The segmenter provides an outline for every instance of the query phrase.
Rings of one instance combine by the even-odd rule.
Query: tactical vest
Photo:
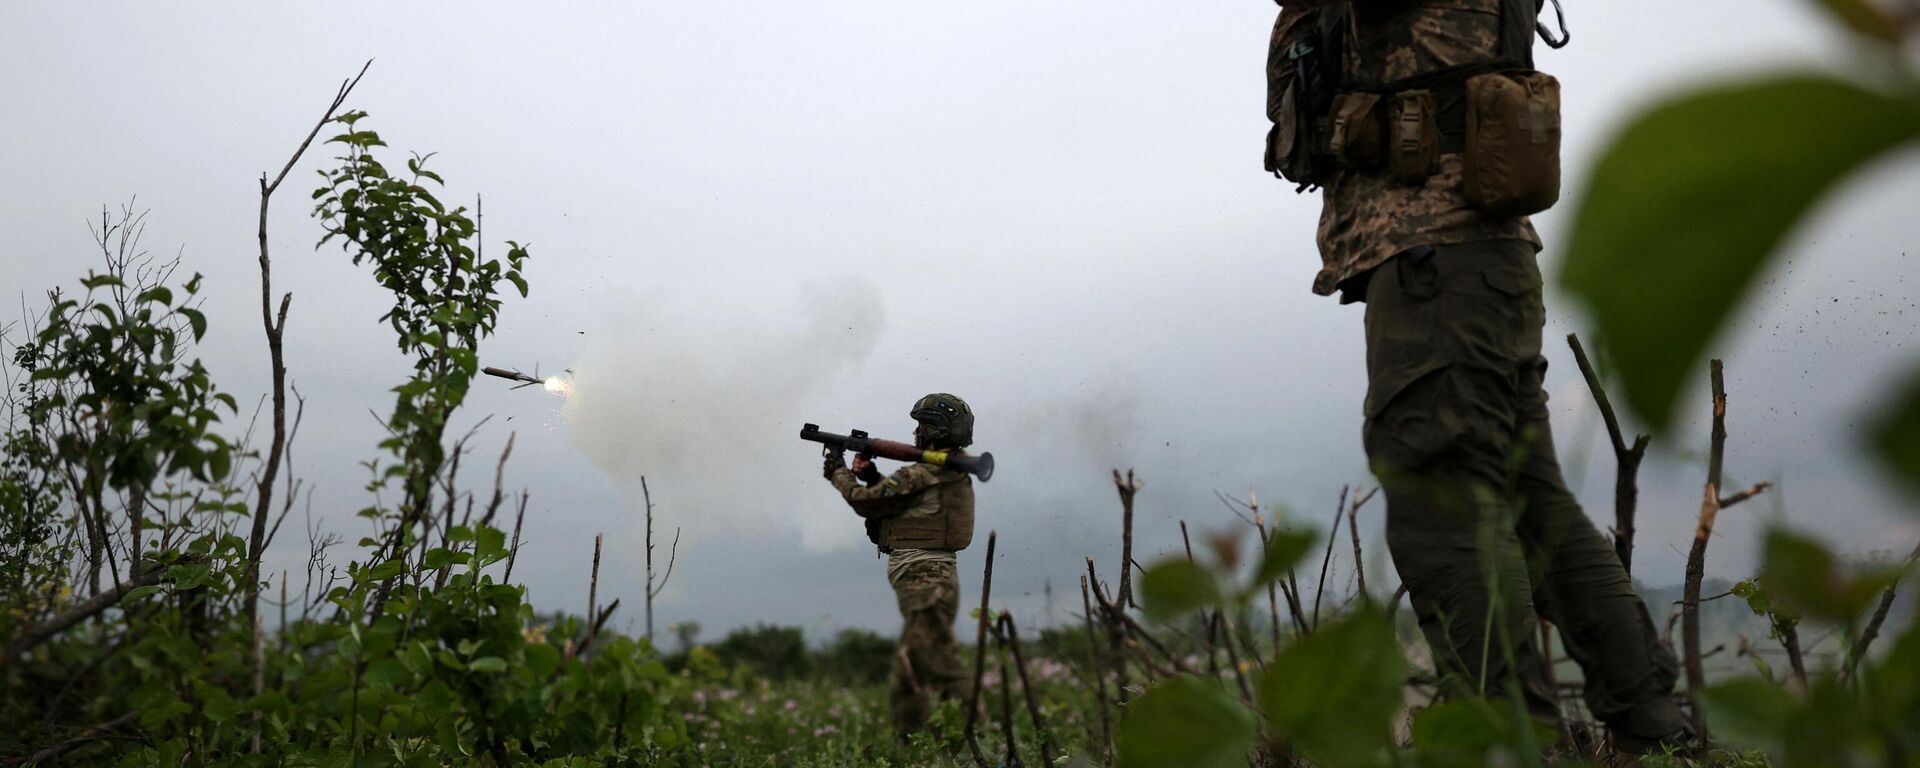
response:
[[[1490,59],[1444,67],[1407,78],[1381,82],[1358,81],[1350,75],[1346,60],[1354,32],[1351,5],[1339,3],[1310,10],[1289,30],[1276,29],[1268,60],[1268,114],[1274,125],[1268,136],[1265,165],[1269,172],[1299,184],[1302,191],[1323,185],[1341,170],[1381,173],[1405,184],[1420,184],[1437,171],[1440,154],[1464,153],[1464,194],[1472,207],[1498,215],[1524,215],[1546,209],[1557,199],[1559,183],[1559,116],[1557,80],[1533,69],[1532,41],[1536,28],[1553,48],[1566,44],[1565,30],[1557,40],[1536,19],[1547,0],[1501,0],[1499,39]]]
[[[966,548],[972,540],[974,519],[974,494],[970,477],[965,472],[925,464],[931,469],[940,482],[919,492],[905,511],[879,521],[877,543],[883,550],[902,549],[934,549],[956,551]]]

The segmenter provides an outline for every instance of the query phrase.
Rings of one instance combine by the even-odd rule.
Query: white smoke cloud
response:
[[[784,307],[757,298],[780,292],[762,285],[727,283],[673,296],[617,288],[603,298],[602,323],[573,367],[573,391],[562,412],[572,442],[623,489],[635,510],[640,506],[640,476],[649,476],[656,506],[671,503],[670,526],[684,526],[688,543],[724,531],[798,534],[804,547],[817,552],[865,544],[860,527],[846,516],[827,517],[819,504],[797,505],[790,500],[798,487],[818,494],[817,463],[794,460],[799,414],[811,397],[853,372],[873,351],[887,322],[881,290],[865,278],[849,276],[805,283]]]

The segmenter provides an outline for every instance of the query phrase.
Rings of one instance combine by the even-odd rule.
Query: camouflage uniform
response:
[[[1421,184],[1401,184],[1380,173],[1339,170],[1325,184],[1318,240],[1323,262],[1313,292],[1366,302],[1367,388],[1363,443],[1386,495],[1388,546],[1440,669],[1454,690],[1520,696],[1537,718],[1555,723],[1561,718],[1538,641],[1538,616],[1559,627],[1565,648],[1584,670],[1587,703],[1625,745],[1644,744],[1680,731],[1686,723],[1671,698],[1678,661],[1659,637],[1619,560],[1570,494],[1555,458],[1543,387],[1541,275],[1534,259],[1541,243],[1526,217],[1493,217],[1469,207],[1461,191],[1461,155],[1442,153],[1437,172]],[[1343,77],[1350,84],[1380,84],[1494,57],[1501,0],[1353,0]],[[1289,46],[1306,10],[1338,0],[1286,1],[1274,31],[1274,45]],[[1286,77],[1284,57],[1270,57],[1271,74]]]
[[[959,609],[959,587],[954,553],[970,542],[973,513],[972,479],[962,472],[920,462],[901,468],[888,477],[863,486],[850,469],[832,468],[829,480],[858,514],[870,522],[869,533],[882,551],[890,555],[889,574],[903,622],[899,643],[893,658],[890,699],[895,729],[903,735],[923,728],[931,711],[928,695],[965,702],[970,682],[952,629]]]

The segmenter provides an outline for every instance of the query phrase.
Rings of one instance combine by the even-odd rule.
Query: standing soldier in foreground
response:
[[[1690,742],[1687,722],[1671,697],[1678,662],[1659,637],[1621,562],[1569,492],[1555,457],[1542,382],[1542,279],[1534,257],[1542,244],[1526,216],[1550,207],[1559,193],[1558,83],[1533,69],[1531,45],[1542,0],[1283,0],[1269,52],[1269,171],[1324,194],[1317,241],[1323,262],[1313,292],[1364,304],[1368,389],[1362,442],[1388,499],[1387,543],[1449,692],[1520,698],[1538,720],[1557,725],[1561,717],[1539,642],[1538,615],[1552,621],[1584,673],[1587,703],[1610,730],[1618,752],[1647,753]]]
[[[888,578],[895,591],[903,624],[893,663],[890,697],[894,727],[901,736],[922,729],[931,713],[928,693],[965,703],[969,684],[952,628],[960,606],[956,552],[969,545],[973,532],[974,498],[971,479],[964,471],[927,463],[908,464],[883,479],[867,455],[857,455],[850,470],[839,452],[828,452],[824,474],[859,516],[865,519],[869,539],[888,557]],[[918,424],[913,434],[917,448],[957,451],[972,443],[973,415],[966,402],[955,396],[938,392],[919,399],[909,414]]]

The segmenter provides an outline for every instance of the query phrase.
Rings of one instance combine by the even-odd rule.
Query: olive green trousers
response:
[[[902,618],[902,630],[893,660],[889,698],[894,728],[901,736],[923,729],[931,715],[932,698],[965,702],[972,686],[952,628],[959,609],[959,587],[955,563],[931,561],[908,564],[893,584]]]
[[[1519,695],[1537,718],[1557,723],[1561,716],[1540,643],[1539,617],[1559,628],[1564,647],[1584,672],[1586,703],[1615,733],[1657,738],[1686,724],[1671,696],[1678,668],[1609,542],[1597,531],[1565,484],[1554,451],[1542,382],[1547,364],[1542,352],[1542,282],[1532,245],[1514,239],[1411,249],[1374,270],[1366,289],[1367,391],[1363,443],[1386,496],[1389,550],[1448,689],[1504,698]]]

